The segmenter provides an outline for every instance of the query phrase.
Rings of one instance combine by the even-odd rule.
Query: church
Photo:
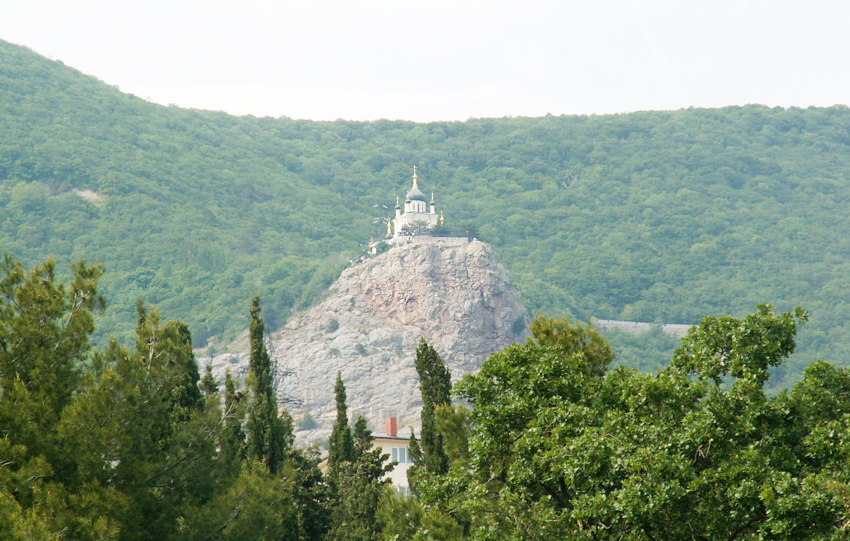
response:
[[[385,241],[390,244],[396,244],[425,231],[430,231],[439,225],[443,226],[443,218],[442,213],[438,216],[436,212],[436,205],[433,192],[429,204],[425,195],[419,188],[416,166],[413,167],[412,186],[406,195],[403,210],[397,198],[395,209],[395,216],[392,220],[388,219],[387,224],[387,231]]]
[[[416,166],[413,167],[412,185],[405,197],[403,208],[398,197],[396,201],[394,218],[387,218],[385,238],[378,240],[372,238],[368,246],[368,253],[374,255],[378,253],[381,244],[386,244],[391,246],[411,242],[418,236],[429,237],[434,229],[444,226],[444,217],[442,212],[438,215],[436,209],[436,204],[433,191],[429,202],[419,187]]]

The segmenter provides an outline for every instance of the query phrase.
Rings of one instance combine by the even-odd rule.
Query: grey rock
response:
[[[490,354],[526,337],[514,333],[518,322],[527,323],[528,317],[517,290],[510,285],[508,273],[497,262],[489,246],[476,240],[423,238],[411,243],[397,246],[372,259],[364,260],[343,271],[324,301],[291,318],[284,327],[270,334],[269,351],[276,365],[278,397],[296,421],[308,414],[319,423],[317,429],[296,431],[297,442],[302,445],[328,437],[335,418],[334,383],[339,370],[346,385],[350,419],[363,414],[374,432],[384,432],[384,418],[397,416],[399,429],[418,425],[421,402],[414,362],[415,350],[422,336],[442,355],[455,381],[465,374],[475,372]],[[242,343],[242,351],[216,355],[211,361],[215,375],[221,380],[227,367],[236,377],[245,378],[248,364],[247,343]],[[336,329],[330,332],[329,322],[336,319]]]

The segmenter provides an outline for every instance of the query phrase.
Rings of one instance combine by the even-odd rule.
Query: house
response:
[[[402,494],[406,496],[410,493],[407,475],[407,470],[414,464],[409,455],[410,429],[403,430],[407,435],[400,435],[397,426],[397,417],[391,417],[386,420],[386,433],[373,433],[373,447],[382,449],[382,454],[389,454],[388,461],[398,462],[393,469],[385,476],[390,479],[391,485]],[[318,465],[319,469],[325,474],[328,469],[328,459],[324,458]]]
[[[391,417],[386,420],[386,433],[373,433],[374,440],[373,444],[375,448],[380,448],[382,452],[389,455],[389,460],[399,462],[388,475],[392,485],[400,492],[405,495],[409,495],[409,487],[407,477],[407,471],[413,463],[409,455],[410,431],[406,430],[407,436],[400,436],[397,427],[397,417]]]

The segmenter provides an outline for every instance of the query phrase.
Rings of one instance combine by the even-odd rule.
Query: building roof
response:
[[[414,186],[411,190],[407,192],[406,199],[409,200],[415,200],[426,201],[425,195],[418,188]]]

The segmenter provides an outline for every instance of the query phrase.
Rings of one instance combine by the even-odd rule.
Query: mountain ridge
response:
[[[748,314],[759,301],[787,310],[800,303],[813,314],[800,333],[798,352],[772,380],[783,386],[816,357],[846,364],[850,351],[850,273],[848,267],[850,219],[844,209],[850,197],[850,111],[846,107],[773,109],[757,105],[617,115],[482,119],[459,122],[319,122],[243,117],[150,104],[24,49],[2,42],[0,48],[0,195],[0,245],[29,265],[53,254],[62,268],[75,259],[101,260],[107,270],[101,286],[111,304],[98,321],[100,332],[131,340],[137,297],[157,305],[165,316],[186,320],[198,345],[227,342],[247,327],[247,304],[253,293],[260,293],[268,326],[277,329],[292,313],[314,303],[371,236],[379,235],[396,197],[404,194],[412,165],[418,165],[423,192],[435,192],[449,225],[471,224],[492,247],[532,311],[572,317],[695,324],[703,314]],[[635,347],[622,362],[634,366],[646,360],[646,348]],[[97,205],[71,193],[86,189],[106,197]],[[643,367],[657,368],[669,351]]]

